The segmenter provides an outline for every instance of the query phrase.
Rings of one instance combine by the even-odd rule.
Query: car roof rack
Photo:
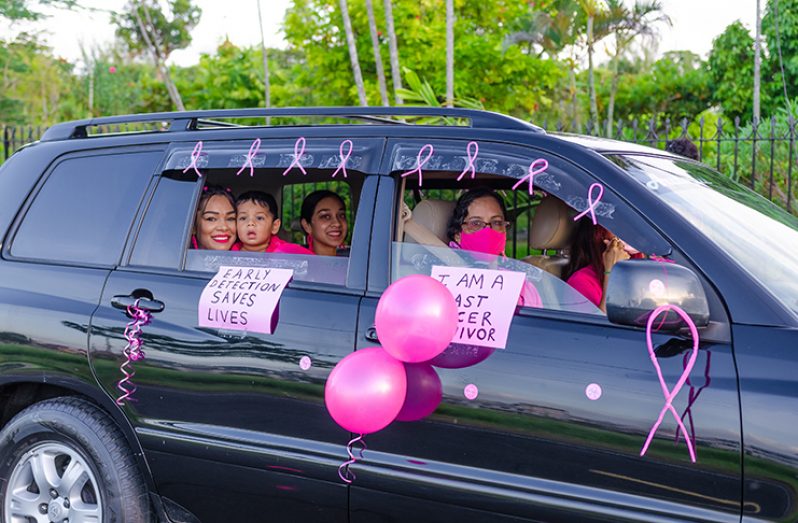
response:
[[[543,129],[520,119],[494,112],[471,109],[405,106],[397,107],[319,107],[232,109],[153,113],[103,117],[59,123],[49,127],[39,141],[45,142],[89,137],[88,127],[113,126],[162,122],[162,129],[152,128],[152,132],[178,132],[198,130],[198,124],[220,127],[241,127],[236,124],[215,120],[219,118],[255,118],[308,116],[331,117],[339,117],[387,124],[408,125],[407,122],[389,119],[393,117],[435,117],[468,119],[472,128],[530,131],[544,133]]]

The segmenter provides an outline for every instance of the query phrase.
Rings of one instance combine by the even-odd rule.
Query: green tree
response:
[[[764,69],[770,73],[769,92],[771,100],[771,112],[777,106],[785,107],[789,101],[798,97],[798,0],[770,0],[767,4],[762,22],[762,29],[767,43],[768,53]]]
[[[730,118],[739,117],[746,119],[751,119],[753,107],[753,83],[754,39],[740,21],[735,21],[726,28],[723,33],[714,39],[712,48],[709,55],[708,66],[712,95],[712,101],[720,106],[724,114]]]
[[[78,5],[77,0],[0,0],[0,18],[5,18],[12,21],[21,20],[27,20],[32,21],[41,19],[44,15],[36,7],[52,6],[66,8],[70,9]]]

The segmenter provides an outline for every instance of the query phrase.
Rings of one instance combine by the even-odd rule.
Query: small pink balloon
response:
[[[392,422],[400,411],[405,401],[407,386],[406,372],[402,363],[392,357],[380,347],[374,347],[359,350],[347,356],[336,365],[328,377],[325,388],[325,403],[332,418],[344,429],[357,434],[368,434],[381,430]]]
[[[464,395],[467,399],[472,400],[477,399],[479,392],[478,387],[474,384],[467,384],[464,389]]]
[[[458,321],[458,312],[456,303],[451,293],[443,284],[431,277],[423,275],[410,275],[395,282],[386,289],[379,301],[375,315],[375,325],[381,344],[386,351],[396,359],[410,363],[425,362],[437,356],[449,345],[456,332]]]
[[[111,74],[113,74],[117,72],[117,68],[115,66],[111,66],[108,68],[108,72]]]
[[[488,358],[495,350],[494,348],[460,344],[450,344],[443,352],[428,362],[435,367],[450,369],[457,369],[469,367],[481,362]]]
[[[401,410],[395,419],[399,421],[416,421],[424,418],[434,412],[442,400],[442,383],[436,371],[428,364],[409,364],[404,364],[407,376],[407,391],[406,398]]]

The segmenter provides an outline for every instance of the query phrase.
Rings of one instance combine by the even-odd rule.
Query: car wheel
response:
[[[107,414],[90,402],[77,398],[63,397],[40,402],[25,409],[12,419],[0,433],[0,500],[4,522],[48,523],[85,522],[107,523],[120,522],[147,522],[151,520],[148,491],[124,436]]]

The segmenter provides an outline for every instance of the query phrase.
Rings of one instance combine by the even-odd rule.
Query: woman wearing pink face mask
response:
[[[506,209],[503,199],[493,190],[489,188],[476,188],[468,191],[459,198],[448,224],[447,233],[450,240],[450,247],[484,254],[489,256],[487,262],[504,255],[506,244],[506,232],[511,223],[506,220]],[[540,307],[542,302],[536,289],[526,279],[519,300],[519,306]]]

